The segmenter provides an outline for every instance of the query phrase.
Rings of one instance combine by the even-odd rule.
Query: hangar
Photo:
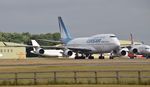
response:
[[[132,41],[126,40],[120,40],[120,44],[123,48],[123,46],[127,46],[132,45],[131,42]],[[143,43],[138,42],[134,42],[134,44],[139,45]]]
[[[19,46],[17,45],[22,46],[20,45],[24,46],[21,44],[20,44],[9,42],[4,42],[10,46],[4,46],[6,45],[2,42],[0,42],[0,59],[26,59],[26,48],[24,47],[13,47],[14,46],[16,45]],[[11,46],[12,44],[12,47]]]

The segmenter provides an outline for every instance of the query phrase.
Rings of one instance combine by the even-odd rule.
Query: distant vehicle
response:
[[[62,57],[63,56],[62,53],[63,51],[59,49],[60,50],[52,49],[44,49],[40,47],[40,45],[35,41],[37,40],[31,40],[33,47],[33,51],[32,49],[31,53],[43,56],[51,56]]]
[[[64,47],[63,50],[63,55],[70,56],[75,52],[75,59],[83,59],[87,57],[87,58],[91,59],[95,58],[91,55],[98,52],[100,54],[99,59],[103,59],[104,58],[103,53],[110,53],[114,51],[114,50],[121,55],[126,55],[126,51],[122,49],[120,49],[120,43],[118,39],[115,34],[100,34],[94,35],[90,37],[84,37],[76,38],[72,38],[62,19],[61,17],[58,17],[59,26],[61,37],[60,41],[62,42]],[[81,56],[78,55],[81,54]],[[112,56],[109,57],[112,58]]]
[[[138,45],[134,44],[133,38],[132,34],[130,34],[131,38],[131,46],[126,47],[128,48],[130,53],[137,54],[134,56],[129,57],[132,58],[136,57],[136,55],[142,55],[147,58],[149,58],[150,56],[150,46],[149,45],[141,44]]]

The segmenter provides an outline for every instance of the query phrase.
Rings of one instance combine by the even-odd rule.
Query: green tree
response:
[[[33,39],[37,40],[40,44],[41,45],[54,45],[58,43],[53,43],[40,40],[39,39],[54,40],[60,40],[60,33],[55,33],[51,34],[53,33],[39,34],[30,34],[29,32],[17,33],[16,32],[12,33],[0,32],[0,41],[11,42],[20,43],[24,43],[25,44],[29,43],[31,39]]]
[[[60,40],[60,33],[53,33],[53,40]]]
[[[32,35],[28,32],[24,32],[23,34],[22,32],[22,38],[23,42],[27,44],[30,40],[31,36]]]

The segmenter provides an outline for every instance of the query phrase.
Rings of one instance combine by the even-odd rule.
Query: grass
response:
[[[0,67],[0,72],[20,72],[35,71],[46,71],[61,70],[150,70],[150,65],[138,65],[134,64],[136,65],[126,65],[112,66],[114,65],[110,66],[14,66],[4,67]]]
[[[30,85],[32,86],[2,86],[5,87],[150,87],[147,85],[148,86],[142,85],[40,85],[36,86],[38,85],[34,86]]]
[[[150,60],[144,60],[146,59],[141,60],[141,59],[130,60],[126,59],[104,60],[82,60],[64,59],[33,59],[29,60],[4,60],[0,61],[0,65],[4,64],[7,66],[0,66],[0,72],[23,72],[50,71],[64,70],[68,71],[73,70],[77,71],[84,70],[150,70]],[[72,79],[60,79],[59,78],[58,83],[54,83],[53,78],[51,79],[43,80],[38,80],[37,83],[41,85],[39,86],[42,87],[41,83],[42,84],[57,84],[59,85],[55,85],[52,87],[57,87],[61,86],[59,84],[74,84],[74,80]],[[131,84],[129,85],[135,84],[133,85],[137,84],[137,78],[135,79],[123,78],[125,79],[120,79],[120,84]],[[116,79],[101,79],[101,78],[97,80],[99,80],[99,84],[116,84]],[[93,84],[95,79],[88,79],[80,78],[82,79],[78,79],[78,84]],[[23,80],[19,80],[19,84],[21,85],[25,84],[30,85],[34,83],[34,81],[33,80],[29,80],[21,79]],[[53,73],[38,73],[37,76],[39,78],[48,77],[48,78],[53,76]],[[27,74],[22,73],[17,76],[20,78],[32,78],[35,76],[31,73]],[[106,72],[96,74],[99,76],[113,76],[116,74],[111,72],[106,73]],[[137,74],[138,73],[130,72],[124,72],[122,73],[119,74],[123,76],[125,75],[130,76],[136,76]],[[13,78],[16,76],[12,74],[5,74],[1,75],[0,73],[0,78]],[[72,76],[75,74],[71,73],[59,73],[57,76],[61,77],[66,76]],[[78,73],[78,76],[94,76],[94,73]],[[100,87],[98,86],[107,87],[120,87],[120,85],[113,85],[115,86],[107,85],[94,85],[94,87]],[[34,66],[31,65],[27,66],[23,66],[20,64],[46,64],[48,65]],[[2,81],[1,84],[10,84],[14,85],[15,84],[12,80],[11,82],[7,81]],[[141,84],[145,85],[150,83],[149,79],[144,79],[142,83]],[[73,86],[71,85],[73,87],[79,86],[86,87],[91,87],[91,85],[77,85]],[[150,73],[147,73],[145,72],[141,74],[144,76],[150,76]],[[69,85],[65,85],[61,87],[70,87],[70,85]],[[121,87],[129,87],[131,86],[121,85]],[[16,66],[10,66],[11,64]],[[19,64],[21,65],[22,66],[19,66]],[[8,64],[9,66],[6,65]],[[69,65],[72,64],[74,65]],[[86,65],[89,64],[91,65]],[[33,87],[35,86],[30,86]],[[141,87],[143,86],[138,86]]]
[[[73,72],[61,72],[57,73],[57,77],[73,77],[71,78],[57,78],[57,80],[55,83],[54,78],[54,73],[47,72],[45,73],[37,73],[36,76],[38,78],[46,78],[44,79],[36,79],[36,83],[37,85],[48,84],[48,85],[51,84],[58,84],[56,85],[63,84],[63,85],[70,84],[95,84],[95,78],[77,78],[77,83],[75,83],[74,74]],[[16,76],[19,78],[22,78],[17,80],[18,84],[17,85],[33,85],[35,82],[34,77],[34,73],[20,73]],[[138,85],[136,84],[145,85],[150,85],[150,79],[146,79],[148,80],[142,78],[142,82],[140,83],[138,83],[138,78],[119,78],[119,84],[125,85],[123,84],[134,85]],[[16,85],[15,78],[15,75],[13,74],[0,74],[0,78],[2,79],[2,78],[6,79],[7,78],[14,78],[10,81],[6,81],[4,80],[0,82],[0,85]],[[98,78],[97,81],[98,84],[118,84],[116,78]],[[77,77],[93,77],[95,76],[94,72],[79,72],[75,75],[77,75]],[[99,72],[98,71],[97,76],[106,77],[115,76],[117,75],[113,72]],[[135,76],[138,74],[134,72],[122,72],[121,71],[120,76]],[[150,76],[150,73],[143,73],[142,76]],[[29,79],[30,78],[32,79]]]

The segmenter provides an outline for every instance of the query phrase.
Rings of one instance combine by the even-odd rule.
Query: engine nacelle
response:
[[[45,49],[39,48],[36,50],[36,53],[40,54],[44,54],[45,51],[43,50]]]
[[[128,55],[128,50],[129,52],[128,48],[122,48],[119,52],[119,53],[121,56],[125,56]]]
[[[131,52],[135,54],[139,53],[138,52],[138,49],[137,48],[133,48],[132,50],[131,48]]]
[[[68,49],[64,51],[64,55],[67,56],[72,56],[73,52],[70,50]]]

